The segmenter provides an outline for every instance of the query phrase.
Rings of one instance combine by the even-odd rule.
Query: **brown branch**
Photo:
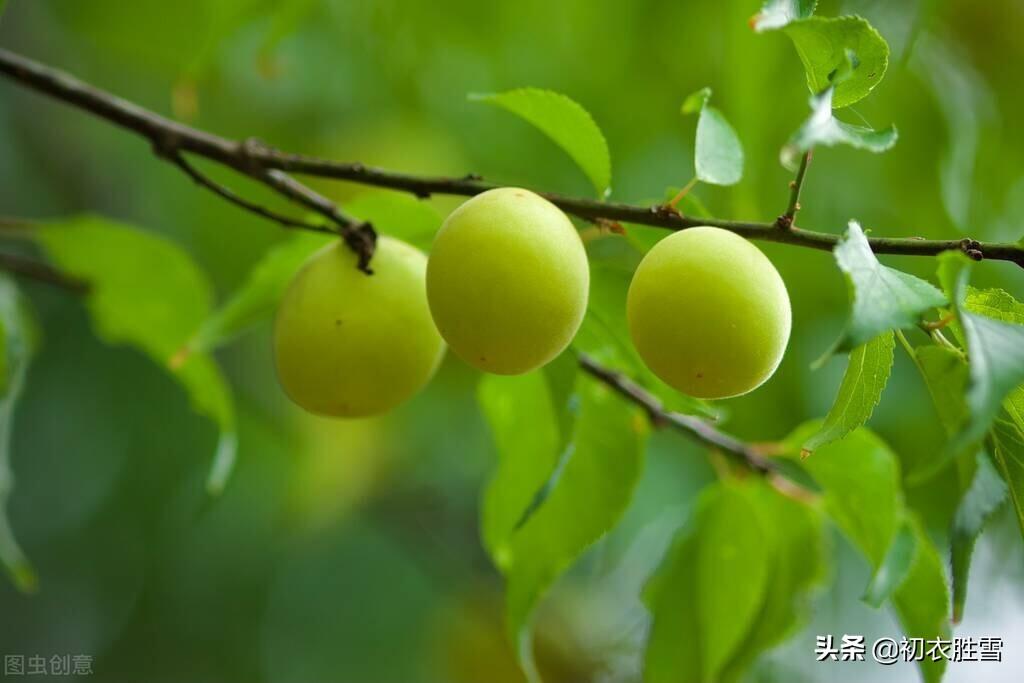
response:
[[[0,252],[0,269],[16,275],[57,287],[78,294],[83,294],[89,291],[89,284],[84,280],[67,275],[53,268],[45,263],[4,252]]]
[[[234,141],[171,120],[87,84],[63,72],[5,50],[0,50],[0,73],[23,85],[77,107],[145,137],[159,150],[191,153],[220,163],[266,184],[268,170],[329,178],[408,192],[419,197],[441,194],[471,196],[497,186],[481,181],[477,176],[452,177],[421,176],[372,168],[359,163],[349,163],[284,152],[259,143]],[[764,222],[688,217],[662,207],[647,207],[577,198],[541,192],[546,197],[565,211],[584,219],[626,222],[676,230],[703,225],[721,227],[751,239],[789,244],[814,249],[831,251],[841,235],[795,228],[780,231],[778,221]],[[947,250],[967,250],[962,240],[868,237],[874,253],[932,256]],[[1016,243],[971,242],[971,258],[1010,261],[1024,267],[1024,247]],[[363,249],[373,238],[372,229],[338,213],[335,218],[349,245]]]
[[[801,191],[805,178],[808,167],[812,158],[812,150],[807,150],[802,156],[795,179],[790,184],[790,195],[788,205],[785,213],[776,220],[776,225],[781,228],[787,230],[791,229],[794,224],[796,213],[801,209],[799,201]]]
[[[579,364],[584,371],[607,385],[624,397],[640,406],[646,413],[654,426],[669,426],[736,459],[751,470],[761,473],[770,473],[776,470],[774,464],[759,453],[751,446],[719,430],[703,419],[665,409],[659,399],[627,376],[602,365],[586,354],[579,354]]]

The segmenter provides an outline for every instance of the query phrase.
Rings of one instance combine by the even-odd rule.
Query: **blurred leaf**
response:
[[[897,142],[898,134],[894,124],[883,130],[875,130],[867,127],[849,124],[839,120],[832,113],[833,92],[837,89],[831,86],[819,94],[810,97],[811,114],[791,137],[780,152],[780,162],[788,169],[795,170],[802,155],[815,146],[829,146],[844,145],[877,153],[887,151]]]
[[[668,553],[645,592],[653,620],[645,661],[645,680],[649,683],[665,681],[738,680],[759,653],[784,639],[800,621],[808,589],[820,580],[823,570],[822,519],[814,509],[784,496],[761,480],[717,484],[705,491],[686,529]]]
[[[951,557],[953,600],[953,622],[959,622],[962,616],[968,587],[968,577],[973,550],[977,539],[988,520],[1007,498],[1007,487],[1000,477],[987,454],[979,451],[976,455],[976,466],[973,478],[956,511],[951,534]]]
[[[7,0],[0,0],[0,17],[1,19],[6,9]]]
[[[706,183],[725,186],[736,184],[742,178],[744,159],[742,146],[734,130],[721,112],[707,104],[712,89],[706,87],[688,96],[681,108],[684,114],[699,112],[699,116],[696,134],[694,165],[697,179]]]
[[[916,546],[916,537],[913,527],[906,521],[899,529],[888,550],[882,562],[875,571],[867,587],[863,598],[866,603],[876,608],[880,607],[906,579],[917,551]]]
[[[801,464],[822,488],[826,509],[841,530],[868,559],[874,568],[881,565],[901,523],[903,500],[897,459],[886,443],[864,426],[847,434],[843,439],[821,446],[812,457],[803,460]],[[820,428],[820,421],[812,421],[799,426],[786,440],[795,455],[808,437]]]
[[[913,523],[916,538],[914,559],[906,578],[892,597],[892,602],[900,622],[907,637],[923,638],[925,642],[939,638],[950,639],[949,616],[949,595],[943,563],[936,548],[919,524]],[[939,683],[946,666],[946,660],[934,661],[926,656],[918,663],[925,683]]]
[[[993,460],[1008,488],[1009,496],[1013,504],[1017,518],[1022,534],[1024,534],[1024,428],[1020,424],[998,419],[993,424],[991,432],[993,447]]]
[[[803,450],[809,454],[822,445],[840,439],[851,431],[865,424],[877,406],[890,375],[894,359],[895,340],[892,331],[887,331],[852,350],[849,355],[848,365],[836,398],[819,431],[804,443]]]
[[[515,377],[486,377],[481,387],[481,403],[496,440],[502,462],[485,495],[482,525],[484,536],[493,558],[507,580],[508,627],[525,672],[531,680],[538,680],[533,659],[529,622],[535,607],[551,584],[593,543],[613,527],[627,507],[640,472],[647,429],[643,414],[602,385],[585,378],[579,382],[580,406],[567,456],[559,459],[557,425],[548,388],[541,372]],[[561,471],[545,500],[524,523],[519,520],[541,484],[548,480],[556,464]]]
[[[971,66],[971,61],[955,52],[950,45],[933,35],[925,34],[919,40],[911,62],[914,71],[931,91],[935,104],[945,120],[947,138],[938,167],[942,203],[956,227],[964,233],[971,228],[972,199],[978,195],[975,185],[975,170],[983,127],[995,120],[997,108],[993,94],[986,83],[985,77]]]
[[[934,545],[904,506],[897,457],[884,442],[864,426],[840,440],[821,447],[814,457],[803,461],[803,465],[822,487],[826,509],[842,532],[866,556],[875,574],[864,596],[871,602],[890,593],[892,604],[907,636],[925,638],[948,637],[949,594],[942,562]],[[794,456],[805,439],[819,427],[813,420],[797,428],[786,440]],[[946,663],[928,661],[919,664],[926,681],[937,681]],[[913,533],[913,558],[906,572],[902,572],[908,540],[899,536],[908,524]],[[899,582],[900,573],[905,573],[905,578]]]
[[[796,629],[809,613],[808,591],[823,581],[826,563],[823,533],[823,516],[818,509],[781,494],[771,486],[761,483],[751,488],[752,500],[756,507],[764,535],[764,541],[772,557],[764,604],[753,626],[744,638],[743,644],[722,674],[723,680],[739,680],[741,675],[760,653],[783,641]]]
[[[782,30],[790,37],[805,68],[808,86],[813,94],[822,93],[829,85],[832,74],[842,68],[849,51],[856,55],[859,65],[851,76],[836,86],[831,106],[837,108],[848,106],[867,96],[883,77],[888,65],[889,47],[877,30],[865,19],[855,16],[844,16],[832,18],[811,16],[787,23]]]
[[[45,225],[33,234],[58,268],[90,283],[86,301],[97,336],[110,345],[126,344],[136,347],[173,375],[187,391],[194,409],[217,423],[221,433],[207,485],[212,493],[220,492],[226,482],[235,458],[237,442],[230,391],[214,360],[203,354],[193,354],[184,359],[175,355],[210,313],[210,287],[204,275],[187,254],[174,244],[153,234],[98,217],[85,216]]]
[[[189,353],[211,351],[223,345],[253,325],[271,316],[293,277],[313,252],[327,244],[330,238],[312,233],[301,233],[270,248],[252,270],[243,285],[232,294],[223,305],[206,318],[186,346]]]
[[[410,195],[389,191],[369,191],[360,194],[345,203],[346,210],[357,217],[372,223],[377,232],[409,243],[422,249],[428,249],[442,222],[442,218],[436,209],[427,202]]]
[[[915,359],[924,379],[941,422],[949,435],[953,435],[967,416],[967,409],[965,397],[968,378],[968,367],[962,355],[955,350],[935,345],[916,347],[915,352]]]
[[[841,270],[846,274],[853,300],[851,317],[844,331],[828,354],[849,350],[872,339],[884,331],[915,326],[927,311],[945,304],[946,300],[942,293],[928,282],[881,264],[874,255],[860,225],[855,221],[850,221],[847,233],[834,249],[835,258]]]
[[[1002,320],[971,312],[964,303],[967,292],[967,283],[974,263],[960,252],[947,252],[940,255],[939,278],[958,316],[958,320],[964,335],[969,359],[970,381],[967,393],[967,404],[970,415],[952,441],[951,450],[956,452],[981,439],[1007,397],[1016,387],[1024,382],[1024,325],[1012,321],[1019,305],[1005,292],[983,296],[976,304],[983,310],[1000,312]]]
[[[812,16],[817,4],[817,0],[765,0],[760,12],[752,18],[751,23],[753,29],[758,32],[781,28],[796,20],[805,19]]]
[[[33,567],[17,543],[7,515],[7,504],[14,485],[14,478],[10,464],[14,409],[22,389],[33,351],[32,323],[29,312],[15,283],[5,274],[0,274],[0,331],[2,331],[3,343],[0,353],[4,367],[4,378],[3,387],[0,391],[0,560],[17,589],[23,592],[32,592],[36,589],[38,581]]]
[[[599,195],[604,196],[610,191],[611,161],[606,141],[601,131],[589,113],[580,105],[565,95],[551,91],[533,88],[522,88],[501,93],[469,96],[471,100],[487,102],[503,108],[519,116],[539,129],[567,152],[589,178]]]

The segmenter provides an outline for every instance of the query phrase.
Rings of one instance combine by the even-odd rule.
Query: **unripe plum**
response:
[[[446,342],[463,360],[484,371],[500,374],[522,374],[549,362],[567,347],[580,326],[588,301],[589,271],[585,250],[577,231],[564,213],[551,202],[532,192],[517,188],[491,189],[466,201],[448,217],[435,239],[427,270],[427,292],[432,316]]]
[[[443,354],[443,343],[432,321],[427,303],[425,284],[426,255],[406,243],[386,237],[379,238],[372,262],[372,276],[357,270],[357,256],[341,242],[329,244],[311,257],[292,281],[280,304],[274,325],[274,353],[278,377],[286,393],[296,403],[312,413],[340,417],[358,417],[384,413],[419,391],[433,375]]]
[[[692,396],[711,399],[733,397],[750,392],[770,378],[782,359],[791,331],[791,306],[783,280],[768,258],[749,241],[727,230],[704,226],[682,230],[658,242],[644,257],[635,273],[628,292],[627,309],[630,332],[638,352],[650,369],[670,386]]]

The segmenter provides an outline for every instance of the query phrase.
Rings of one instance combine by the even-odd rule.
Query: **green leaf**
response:
[[[33,350],[33,324],[28,310],[14,282],[7,275],[0,274],[0,329],[3,333],[3,347],[0,354],[4,362],[5,376],[4,386],[0,396],[0,560],[16,587],[23,592],[32,592],[36,589],[38,582],[35,572],[16,540],[7,515],[7,501],[15,483],[10,464],[14,409],[22,389]]]
[[[866,556],[873,567],[881,565],[896,534],[903,515],[903,502],[898,461],[888,445],[867,428],[861,427],[849,433],[842,439],[821,446],[812,457],[803,460],[801,464],[821,486],[826,509],[837,525],[858,549]],[[808,437],[820,428],[819,421],[812,421],[797,428],[786,440],[796,455]]]
[[[877,30],[865,19],[855,16],[844,16],[832,18],[811,16],[787,23],[782,30],[790,37],[805,68],[808,86],[812,93],[817,94],[829,87],[833,74],[844,66],[849,51],[856,55],[859,65],[849,78],[837,84],[831,106],[837,108],[848,106],[867,96],[883,77],[888,65],[889,47]]]
[[[523,88],[494,94],[470,95],[471,100],[490,103],[508,110],[535,126],[562,148],[586,174],[600,196],[606,196],[610,190],[611,172],[610,154],[603,134],[589,113],[580,105],[565,95],[551,91],[533,88]]]
[[[177,353],[210,313],[210,287],[204,275],[185,252],[165,238],[98,217],[85,216],[45,225],[32,233],[59,270],[87,281],[90,286],[86,301],[97,336],[108,344],[134,346],[171,374],[186,390],[196,411],[217,423],[221,435],[207,484],[211,493],[219,492],[225,484],[234,462],[237,442],[231,393],[219,369],[209,356],[199,353],[184,357]]]
[[[907,522],[901,526],[891,544],[882,562],[877,568],[869,583],[863,598],[866,603],[877,608],[883,604],[905,580],[910,570],[917,551],[916,544],[917,538],[911,524]]]
[[[642,467],[647,428],[643,414],[604,386],[583,377],[577,385],[580,406],[567,453],[561,458],[557,415],[548,381],[541,372],[515,377],[488,376],[479,390],[482,408],[494,435],[500,455],[499,469],[486,490],[482,515],[483,535],[491,556],[507,580],[507,625],[523,667],[531,680],[538,680],[532,656],[529,621],[535,607],[551,584],[593,543],[614,526],[627,507]],[[556,477],[542,503],[524,521],[523,514],[530,508],[538,491],[555,473]]]
[[[191,353],[211,351],[221,346],[260,321],[271,317],[294,275],[314,252],[329,242],[332,238],[303,232],[269,249],[251,271],[243,285],[232,294],[223,305],[206,318],[187,344],[187,351]]]
[[[892,331],[887,331],[850,351],[847,368],[835,400],[819,431],[804,443],[803,449],[808,455],[822,445],[839,439],[867,422],[878,403],[889,378],[894,359],[895,340]]]
[[[844,331],[830,353],[850,350],[886,331],[914,326],[920,321],[924,313],[933,308],[945,305],[946,299],[938,289],[921,279],[883,265],[876,258],[859,224],[850,220],[848,232],[833,250],[839,267],[846,275],[853,299],[851,317]]]
[[[915,349],[915,358],[926,384],[941,422],[949,435],[953,435],[968,415],[965,397],[968,378],[968,367],[962,355],[954,349],[933,345],[919,347]]]
[[[1024,325],[1013,322],[1015,309],[1004,298],[1005,292],[976,299],[976,303],[982,310],[999,311],[1003,320],[972,312],[964,302],[967,295],[967,283],[974,263],[960,252],[947,252],[940,255],[939,277],[954,308],[965,340],[969,358],[970,380],[967,393],[967,404],[970,415],[952,441],[951,450],[956,452],[981,439],[997,414],[1004,401],[1018,385],[1024,384]],[[996,304],[1002,299],[1004,309],[997,309]]]
[[[1012,502],[1022,534],[1024,534],[1024,427],[1017,423],[997,419],[993,424],[991,432],[993,447],[993,459],[998,470],[1008,488],[1009,496]]]
[[[780,152],[780,162],[788,169],[795,170],[802,155],[815,146],[829,146],[843,145],[876,153],[887,151],[895,144],[898,138],[898,133],[894,125],[882,130],[875,130],[867,127],[849,124],[839,120],[832,114],[833,96],[836,89],[830,86],[824,92],[810,97],[811,114],[791,137]]]
[[[951,556],[953,599],[953,622],[959,622],[962,616],[967,593],[968,577],[973,550],[977,539],[988,520],[1006,499],[1008,489],[986,453],[980,451],[976,456],[976,466],[973,478],[957,509],[952,527],[951,540]]]
[[[784,639],[805,615],[807,591],[822,578],[824,561],[821,516],[812,508],[782,495],[762,480],[720,483],[704,492],[687,527],[670,550],[644,593],[654,619],[645,659],[645,680],[650,683],[698,680],[737,680],[759,653]]]
[[[902,495],[898,459],[885,443],[866,428],[860,427],[841,440],[822,446],[814,457],[803,461],[803,465],[822,487],[825,507],[844,535],[866,556],[875,574],[864,595],[869,602],[880,602],[889,593],[892,604],[907,636],[925,638],[948,637],[949,594],[942,562],[934,545],[905,507]],[[814,421],[798,427],[786,440],[795,458],[801,443],[819,427]],[[925,681],[938,682],[945,664],[928,660],[920,664]],[[906,554],[908,545],[914,546],[913,558],[907,569]],[[908,528],[913,531],[913,543],[902,536]]]
[[[937,550],[920,525],[914,522],[913,526],[916,539],[916,551],[906,578],[892,597],[893,607],[907,637],[922,638],[926,641],[939,638],[950,639],[949,616],[949,592],[942,560]],[[939,683],[946,666],[946,660],[934,661],[926,656],[919,664],[924,683]]]
[[[760,32],[782,28],[796,20],[805,19],[812,16],[817,4],[817,0],[765,0],[760,12],[751,19],[751,26],[755,31]]]
[[[694,162],[697,179],[706,183],[725,186],[736,184],[742,178],[744,159],[742,146],[735,131],[721,112],[707,104],[712,89],[706,87],[689,96],[684,102],[681,112],[688,113],[699,112],[695,146],[695,158]]]

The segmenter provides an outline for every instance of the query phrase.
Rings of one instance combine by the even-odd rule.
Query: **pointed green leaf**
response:
[[[988,520],[1006,499],[1008,490],[986,453],[980,451],[976,456],[976,466],[973,478],[957,509],[952,528],[951,539],[951,556],[953,599],[953,621],[957,623],[961,619],[966,598],[970,565],[975,543]]]
[[[577,385],[580,406],[567,453],[559,454],[558,419],[552,406],[551,391],[542,372],[516,377],[486,377],[481,387],[481,404],[496,439],[501,460],[497,474],[488,486],[482,514],[483,536],[497,566],[507,578],[507,623],[525,672],[534,681],[537,677],[533,663],[529,619],[546,590],[588,547],[615,525],[627,506],[640,473],[647,430],[644,416],[605,386],[583,377]],[[530,507],[539,489],[551,479],[556,466],[559,470],[542,503],[524,521],[522,513]]]
[[[604,196],[610,191],[611,171],[610,155],[604,135],[589,113],[580,105],[565,95],[551,91],[533,88],[524,88],[494,94],[470,95],[471,100],[490,103],[510,111],[535,126],[562,148],[577,164],[589,178],[599,195]]]
[[[837,85],[831,106],[837,108],[848,106],[865,97],[881,80],[888,66],[889,48],[887,43],[873,26],[865,19],[855,16],[845,16],[830,18],[813,16],[791,21],[782,30],[790,37],[805,68],[808,86],[812,93],[820,93],[829,87],[831,77],[837,70],[842,68],[849,51],[856,55],[859,65],[851,76]]]
[[[755,31],[760,32],[781,28],[794,21],[812,16],[817,4],[817,0],[765,0],[760,12],[751,19],[751,26]]]
[[[98,217],[86,216],[44,225],[33,234],[55,265],[64,272],[87,281],[91,285],[85,301],[98,337],[112,345],[125,344],[139,348],[185,387],[195,411],[217,422],[221,436],[207,485],[216,494],[224,485],[235,458],[236,440],[234,413],[230,391],[219,369],[210,357],[200,353],[185,357],[177,353],[209,314],[211,293],[207,279],[187,254],[174,244],[154,234]]]
[[[877,260],[859,224],[851,220],[847,233],[834,249],[835,258],[841,270],[846,274],[853,300],[851,316],[846,328],[834,347],[834,351],[846,351],[862,344],[888,330],[907,328],[916,325],[928,310],[945,305],[946,299],[938,289],[923,280],[883,265]]]
[[[877,568],[868,585],[863,600],[873,607],[880,607],[906,579],[917,551],[916,544],[917,539],[913,527],[908,523],[903,523],[892,542],[882,562]]]
[[[886,331],[868,342],[857,347],[850,352],[847,368],[835,400],[819,431],[804,443],[803,450],[809,453],[823,445],[839,439],[867,422],[878,403],[889,378],[894,359],[895,340],[892,331]]]
[[[881,565],[902,521],[903,502],[898,461],[886,443],[866,428],[861,427],[846,435],[843,439],[821,446],[812,457],[802,461],[802,465],[821,487],[826,509],[837,525],[851,541],[868,559],[874,568]],[[792,445],[794,456],[808,437],[820,428],[819,420],[800,425],[785,441]]]
[[[7,502],[14,485],[14,479],[10,464],[14,409],[22,389],[33,349],[32,323],[29,312],[14,282],[4,274],[0,274],[0,327],[3,339],[2,358],[4,366],[4,378],[3,389],[0,393],[0,560],[16,587],[23,592],[33,592],[37,585],[37,578],[31,564],[19,546],[7,515]]]
[[[998,419],[993,424],[991,432],[994,462],[1007,487],[1022,534],[1024,534],[1024,424]]]
[[[788,169],[795,170],[802,155],[813,147],[843,145],[876,153],[887,151],[895,144],[898,138],[898,132],[893,124],[882,131],[846,123],[836,118],[832,113],[832,105],[835,88],[829,86],[825,91],[810,98],[811,113],[782,149],[780,153],[780,162]]]
[[[699,116],[696,134],[694,165],[697,179],[706,183],[725,186],[736,184],[742,178],[744,159],[742,146],[734,130],[721,112],[707,104],[711,94],[711,89],[706,87],[688,96],[681,109],[683,113],[699,112]]]
[[[698,680],[738,680],[759,653],[786,638],[806,613],[805,597],[823,575],[823,533],[820,514],[815,509],[780,494],[761,479],[718,484],[703,493],[687,526],[668,553],[644,592],[654,620],[645,658],[645,680],[650,683]]]
[[[949,612],[949,594],[943,562],[935,546],[917,522],[913,525],[916,538],[916,551],[906,578],[892,597],[892,603],[907,638],[921,638],[925,640],[950,639]],[[940,683],[946,665],[946,659],[935,661],[926,656],[918,663],[924,683]]]
[[[957,314],[966,344],[969,359],[970,379],[967,395],[967,404],[970,415],[952,441],[951,450],[955,452],[981,439],[1005,400],[1015,388],[1024,383],[1024,324],[1015,323],[1015,308],[1008,305],[1006,293],[976,295],[975,304],[982,310],[999,313],[999,319],[975,313],[966,306],[967,283],[974,263],[960,252],[946,252],[940,256],[940,279]],[[1007,305],[1002,308],[996,306],[1000,301]]]

